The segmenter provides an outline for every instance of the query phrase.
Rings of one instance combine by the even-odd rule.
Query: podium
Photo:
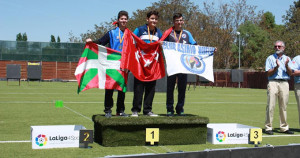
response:
[[[147,145],[146,140],[146,128],[159,128],[159,140],[158,145],[175,145],[198,144],[205,144],[207,137],[207,125],[209,121],[207,117],[202,117],[194,115],[167,117],[163,115],[157,117],[141,116],[135,118],[133,117],[119,117],[105,118],[104,115],[93,115],[94,129],[94,141],[104,146],[142,146]]]

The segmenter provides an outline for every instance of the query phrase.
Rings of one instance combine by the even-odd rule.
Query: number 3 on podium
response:
[[[151,145],[154,145],[155,142],[159,142],[159,128],[146,128],[146,142],[150,142]]]
[[[253,142],[255,143],[253,144],[259,144],[257,143],[262,141],[262,129],[250,129],[250,141]]]

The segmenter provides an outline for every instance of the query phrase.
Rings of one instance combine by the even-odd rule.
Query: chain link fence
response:
[[[31,61],[47,61],[70,62],[78,62],[79,58],[80,58],[84,48],[85,43],[64,43],[42,42],[35,42],[13,41],[4,41],[0,40],[0,60],[8,60]]]

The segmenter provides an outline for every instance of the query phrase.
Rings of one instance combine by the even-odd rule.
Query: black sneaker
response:
[[[289,130],[286,131],[282,133],[289,134],[294,134],[294,132]]]
[[[127,114],[123,112],[124,113],[116,113],[116,116],[124,117],[128,117],[128,114]]]
[[[273,135],[273,131],[271,130],[266,131],[264,132],[269,135]]]
[[[105,113],[105,117],[107,118],[111,118],[112,117],[111,113]]]

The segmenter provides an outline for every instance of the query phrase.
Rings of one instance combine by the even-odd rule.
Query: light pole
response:
[[[240,68],[240,32],[237,32],[237,34],[239,38],[239,70]],[[240,87],[240,81],[239,83],[239,89]]]

